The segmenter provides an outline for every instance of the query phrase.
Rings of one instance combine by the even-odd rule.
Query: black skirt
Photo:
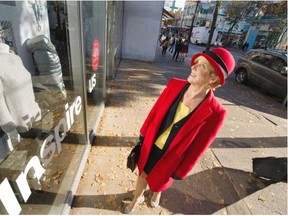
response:
[[[159,161],[165,152],[163,149],[159,149],[154,143],[153,145],[150,152],[148,160],[144,168],[144,172],[148,175],[157,162]]]

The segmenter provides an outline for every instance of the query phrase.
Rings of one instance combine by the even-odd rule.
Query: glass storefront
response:
[[[110,79],[114,79],[116,75],[116,70],[120,63],[121,55],[120,57],[121,50],[122,32],[123,18],[122,13],[123,15],[123,2],[119,1],[118,2],[112,1],[108,1],[107,4],[107,16],[108,20],[107,31],[107,59],[106,64],[107,62],[106,71],[107,77]]]
[[[100,114],[104,107],[105,92],[106,80],[106,46],[106,40],[105,42],[106,34],[106,1],[82,1],[82,15],[83,37],[83,41],[85,64],[86,87],[88,103],[87,107],[89,115],[88,122],[88,126],[89,134],[95,133],[96,126],[99,121]]]
[[[105,73],[104,62],[104,35],[98,33],[99,29],[92,29],[89,38],[84,31],[84,36],[92,48],[92,52],[85,47],[85,56],[82,52],[81,2],[75,1],[11,1],[9,2],[0,2],[0,31],[1,35],[0,46],[0,168],[0,214],[61,214],[71,196],[71,191],[84,154],[87,153],[87,147],[89,143],[89,125],[87,119],[87,99],[95,107],[99,106],[104,100]],[[105,19],[98,17],[106,13],[93,4],[93,12],[87,15],[87,25],[96,25],[101,29],[105,24]],[[91,85],[90,81],[96,73],[96,82],[95,87],[93,79]],[[100,59],[96,60],[98,53],[97,48],[99,48]],[[86,72],[82,66],[86,64]],[[100,2],[95,4],[106,4]]]

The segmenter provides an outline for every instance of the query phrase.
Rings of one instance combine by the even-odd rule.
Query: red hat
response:
[[[214,69],[216,73],[220,79],[220,84],[224,86],[225,80],[233,70],[235,66],[235,60],[231,53],[227,50],[223,48],[215,48],[208,52],[198,53],[194,55],[191,59],[191,66],[195,64],[195,60],[197,57],[202,56],[206,58]]]

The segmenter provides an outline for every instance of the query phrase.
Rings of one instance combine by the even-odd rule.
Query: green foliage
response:
[[[232,31],[233,28],[241,21],[248,18],[252,14],[256,14],[257,12],[262,6],[265,2],[266,1],[239,1],[233,0],[235,1],[227,2],[223,5],[226,15],[226,20],[230,26],[230,28],[228,32]]]
[[[267,4],[267,3],[262,6],[262,10],[266,16],[269,15],[273,16],[275,18],[285,19],[287,22],[287,1],[282,1],[272,4]]]
[[[271,46],[269,47],[274,47],[280,42],[279,38],[283,37],[287,34],[284,33],[287,32],[287,2],[285,1],[281,1],[276,4],[264,4],[261,9],[264,12],[264,16],[268,18],[269,17],[279,19],[279,23],[278,24],[270,25],[270,31],[267,39],[267,43]]]
[[[270,28],[270,32],[267,39],[267,43],[272,44],[276,44],[278,40],[276,39],[283,35],[283,32],[287,32],[287,1],[284,0],[280,1],[240,1],[232,0],[234,1],[227,2],[223,5],[226,15],[226,22],[230,25],[230,29],[228,31],[228,35],[236,25],[241,21],[245,20],[251,24],[256,21],[258,21],[262,18],[271,19],[279,19],[277,24],[271,24]]]
[[[174,19],[167,19],[165,20],[164,20],[163,24],[164,22],[164,26],[173,25],[174,23]]]

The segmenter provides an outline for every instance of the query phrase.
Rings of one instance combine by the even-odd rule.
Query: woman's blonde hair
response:
[[[221,86],[219,77],[217,75],[214,71],[209,73],[211,74],[210,75],[214,77],[217,77],[217,80],[214,82],[210,84],[210,89],[215,90],[213,89],[217,89],[216,88]]]

